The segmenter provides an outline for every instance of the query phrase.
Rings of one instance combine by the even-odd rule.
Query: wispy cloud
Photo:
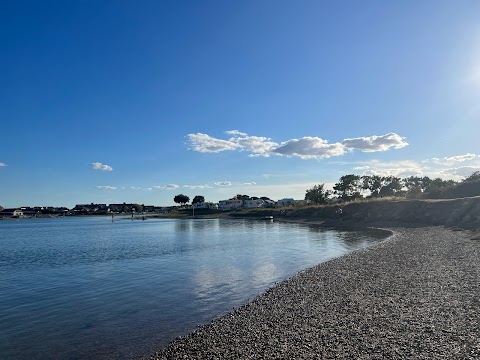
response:
[[[204,153],[217,153],[225,151],[232,151],[236,150],[250,152],[250,156],[259,156],[268,157],[272,155],[294,157],[298,157],[302,159],[320,159],[343,155],[347,152],[357,149],[363,152],[373,152],[386,151],[392,149],[399,149],[408,145],[404,138],[395,133],[390,133],[385,135],[354,138],[345,139],[341,142],[329,143],[329,141],[318,137],[305,137],[298,139],[291,139],[287,141],[279,143],[273,141],[267,137],[251,136],[237,130],[230,130],[225,134],[233,136],[226,140],[215,138],[209,135],[200,133],[187,135],[192,150]]]
[[[223,140],[214,138],[206,134],[199,133],[195,134],[189,134],[187,135],[189,139],[192,150],[203,153],[216,153],[224,151],[231,150],[239,149],[240,147],[239,145],[227,140]]]
[[[375,160],[359,163],[351,169],[361,172],[362,175],[398,176],[398,177],[419,176],[428,176],[433,178],[438,177],[459,180],[464,177],[470,175],[476,171],[480,171],[480,158],[478,155],[467,153],[468,154],[445,157],[440,158],[436,157],[417,162],[408,160],[401,161],[385,162]],[[453,166],[459,163],[466,164],[462,166]]]
[[[472,174],[477,171],[480,171],[480,166],[462,166],[460,167],[452,168],[441,171],[442,174],[447,175],[453,176],[466,177]]]
[[[400,161],[382,162],[377,160],[373,160],[368,162],[364,162],[358,166],[353,167],[353,170],[361,171],[361,175],[395,176],[399,177],[420,176],[424,174],[424,170],[422,167],[422,165],[415,161],[403,160],[405,161]]]
[[[329,144],[328,141],[317,137],[306,137],[299,139],[293,139],[283,143],[271,151],[278,155],[295,156],[304,159],[317,159],[328,158],[334,156],[339,156],[344,154],[346,150],[344,146],[339,143]]]
[[[153,188],[163,190],[174,190],[179,188],[181,186],[174,184],[167,184],[169,185],[159,186],[153,186]]]
[[[232,186],[232,183],[228,181],[224,181],[222,182],[215,182],[215,185],[218,186]]]
[[[103,164],[99,162],[95,162],[90,164],[91,168],[95,170],[110,171],[111,171],[114,169],[110,166],[105,164]]]
[[[431,161],[437,164],[452,165],[450,164],[465,162],[473,160],[479,157],[475,154],[469,153],[466,154],[453,156],[449,157],[437,158],[432,158]]]
[[[95,186],[95,188],[102,190],[115,190],[118,188],[114,186]]]
[[[206,189],[211,188],[211,186],[204,184],[206,185],[186,185],[182,186],[185,188],[192,189]]]
[[[4,163],[2,163],[4,162],[0,162],[0,167],[5,167],[8,165]]]
[[[251,186],[255,186],[256,184],[256,182],[246,182],[241,185]]]
[[[390,148],[399,149],[404,147],[409,144],[405,141],[405,138],[395,133],[390,133],[385,135],[379,136],[374,136],[354,138],[346,139],[342,141],[342,145],[349,149],[358,149],[364,152],[377,152],[390,150]]]
[[[241,132],[237,130],[231,130],[224,132],[229,135],[230,135],[247,136],[248,134]]]

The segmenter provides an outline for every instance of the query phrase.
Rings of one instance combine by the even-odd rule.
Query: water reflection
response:
[[[0,276],[2,283],[0,290],[0,358],[128,358],[142,356],[179,335],[194,330],[196,325],[208,321],[249,300],[276,283],[302,270],[351,250],[365,246],[380,239],[378,234],[327,230],[313,226],[244,220],[183,220],[111,221],[106,218],[78,218],[59,221],[39,220],[0,223],[5,235],[0,238]]]

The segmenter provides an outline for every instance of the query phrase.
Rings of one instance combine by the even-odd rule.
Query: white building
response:
[[[226,210],[227,209],[231,209],[242,208],[243,204],[243,200],[220,200],[218,204],[218,208]]]
[[[296,202],[295,201],[293,198],[285,198],[277,201],[278,206],[280,207],[292,205]]]
[[[243,203],[243,207],[246,208],[255,208],[262,207],[264,203],[265,202],[261,199],[258,199],[254,200],[244,200]]]
[[[264,200],[264,202],[263,207],[268,208],[272,208],[276,206],[278,204],[275,201],[271,200]]]
[[[192,206],[196,209],[217,209],[218,207],[218,205],[211,202],[197,202],[199,203],[194,203]]]

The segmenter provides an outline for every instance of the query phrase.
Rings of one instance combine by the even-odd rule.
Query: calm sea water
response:
[[[148,355],[178,336],[191,332],[198,325],[209,321],[250,300],[266,289],[301,270],[353,250],[365,247],[384,238],[385,232],[342,232],[326,230],[311,226],[247,220],[173,220],[151,219],[147,221],[134,221],[123,219],[113,222],[107,217],[89,217],[85,218],[33,219],[0,222],[0,359],[121,359]]]

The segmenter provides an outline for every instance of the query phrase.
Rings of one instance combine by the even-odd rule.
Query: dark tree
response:
[[[382,187],[382,179],[379,175],[374,175],[370,176],[366,175],[361,177],[362,185],[361,183],[361,188],[364,190],[369,190],[370,192],[370,197],[378,197],[381,189]]]
[[[360,176],[352,174],[348,175],[345,175],[340,178],[338,184],[337,182],[333,188],[338,196],[342,199],[347,201],[350,200],[354,200],[362,197],[360,190],[362,189],[362,185],[360,180]]]
[[[192,201],[192,204],[201,203],[205,202],[205,200],[204,196],[198,195],[194,197]]]
[[[252,199],[249,197],[251,196],[238,194],[234,197],[237,198],[239,200],[248,200]]]
[[[406,196],[409,198],[417,198],[421,196],[425,188],[424,187],[423,183],[424,183],[422,178],[417,176],[411,176],[407,178],[405,178],[401,181],[406,189]]]
[[[323,204],[327,202],[328,198],[328,192],[324,190],[324,184],[318,184],[320,185],[315,185],[313,188],[306,190],[305,199],[310,201],[315,204]]]
[[[183,194],[179,194],[174,197],[174,202],[177,203],[184,205],[189,202],[190,198],[187,196]]]
[[[400,178],[393,176],[389,176],[387,177],[383,177],[381,178],[382,184],[382,186],[378,195],[381,197],[396,196],[405,192],[402,191],[403,185],[402,181]]]
[[[469,176],[464,179],[463,182],[478,181],[480,181],[480,171],[476,171]]]
[[[134,208],[135,212],[138,212],[136,213],[143,211],[143,205],[137,204],[132,204],[132,212]]]
[[[434,191],[436,191],[450,187],[456,184],[457,183],[453,180],[444,180],[440,178],[436,178],[432,180],[430,178],[426,187],[425,191],[429,192]]]

